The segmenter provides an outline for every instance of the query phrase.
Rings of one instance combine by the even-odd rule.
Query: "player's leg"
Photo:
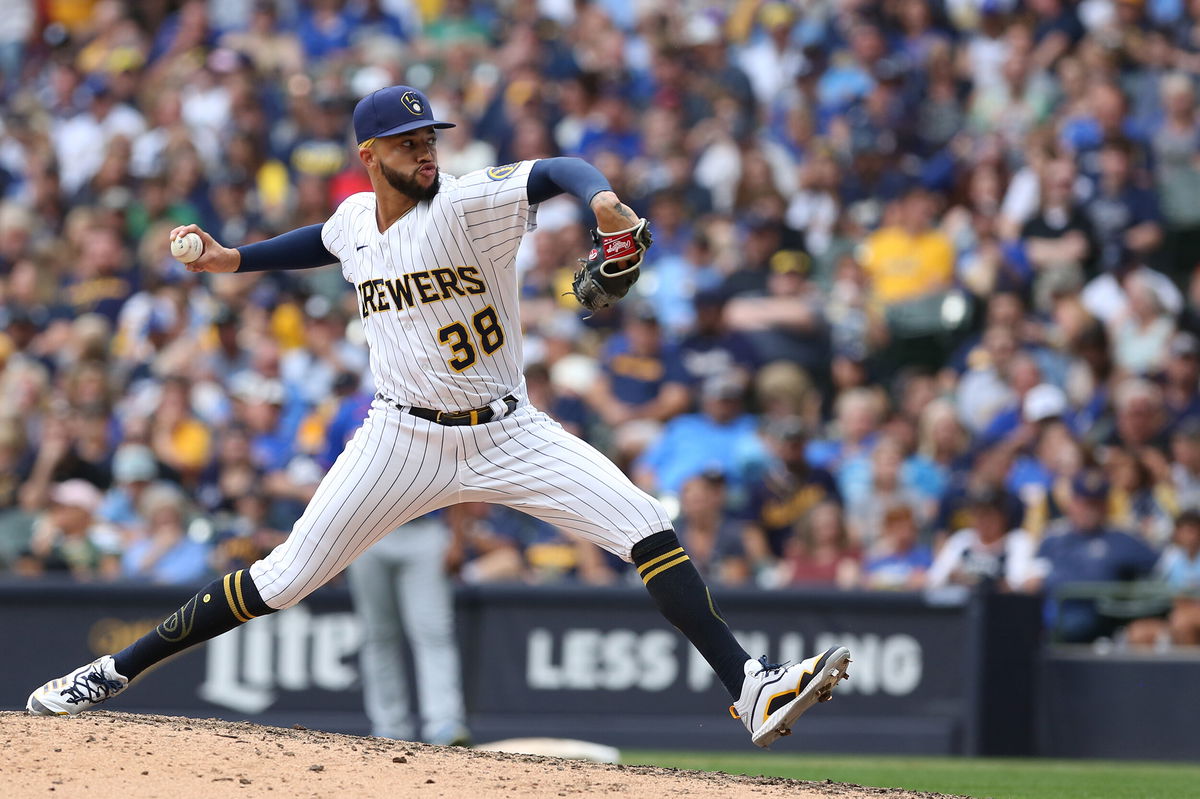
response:
[[[442,745],[466,743],[469,739],[462,688],[459,653],[454,628],[453,590],[445,569],[444,560],[449,541],[449,532],[441,518],[425,517],[409,524],[413,534],[404,542],[407,551],[403,568],[396,587],[400,597],[400,610],[412,653],[421,723],[421,739],[429,743]]]
[[[525,511],[620,556],[638,567],[647,589],[662,614],[694,644],[735,698],[740,691],[748,656],[732,635],[706,585],[676,538],[668,515],[658,502],[632,484],[614,464],[585,442],[567,433],[548,416],[526,405],[499,422],[468,428],[465,467],[463,474],[464,497],[504,504]]]
[[[325,477],[286,541],[250,568],[219,578],[204,588],[149,633],[115,655],[107,655],[35,690],[27,702],[29,712],[46,715],[77,714],[120,693],[140,672],[174,654],[208,640],[258,616],[291,606],[334,576],[370,545],[403,522],[447,503],[456,489],[456,461],[450,456],[456,443],[442,427],[403,413],[377,399],[365,421]]]
[[[844,647],[835,647],[795,665],[771,664],[751,659],[733,636],[710,592],[675,535],[663,506],[632,484],[614,464],[589,445],[566,432],[546,415],[526,406],[499,422],[469,428],[463,481],[465,498],[496,502],[520,509],[591,541],[634,564],[648,592],[666,619],[684,634],[708,662],[735,701],[730,713],[742,720],[756,745],[765,747],[789,731],[796,719],[816,702],[830,698],[833,687],[845,676],[850,654]]]
[[[347,577],[355,611],[362,623],[363,641],[360,657],[365,709],[371,724],[372,735],[410,741],[413,735],[412,718],[403,653],[404,639],[397,586],[403,570],[403,553],[394,553],[387,545],[394,535],[402,534],[402,528],[383,539],[348,566]]]

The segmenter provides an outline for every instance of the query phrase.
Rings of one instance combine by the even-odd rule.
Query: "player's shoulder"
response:
[[[518,181],[521,177],[526,177],[534,161],[519,161],[511,163],[487,167],[469,172],[457,178],[457,185],[464,188],[476,187],[513,181]]]
[[[375,194],[369,190],[352,194],[345,198],[338,206],[337,212],[341,212],[355,210],[374,210],[376,201]]]
[[[372,191],[353,193],[340,202],[330,217],[330,221],[337,220],[351,222],[357,218],[366,216],[372,219],[375,208],[376,197]]]

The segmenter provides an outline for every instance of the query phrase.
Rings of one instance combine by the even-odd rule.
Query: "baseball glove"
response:
[[[580,259],[580,267],[573,277],[571,292],[582,306],[593,312],[608,307],[624,297],[640,275],[640,266],[645,252],[653,242],[646,219],[640,219],[636,225],[625,230],[609,233],[594,228],[591,233],[594,245],[587,259]]]

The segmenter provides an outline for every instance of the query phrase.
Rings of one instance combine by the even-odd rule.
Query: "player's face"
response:
[[[381,174],[395,190],[418,202],[432,199],[440,190],[440,179],[437,166],[437,137],[434,129],[430,127],[404,134],[377,139],[374,146]]]

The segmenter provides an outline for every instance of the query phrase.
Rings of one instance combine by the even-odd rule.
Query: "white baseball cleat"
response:
[[[743,721],[755,745],[766,748],[780,737],[790,735],[792,725],[807,710],[819,701],[827,701],[832,698],[832,691],[841,679],[848,679],[847,667],[851,661],[847,647],[831,647],[823,653],[791,666],[785,664],[768,664],[765,656],[756,661],[748,660],[745,665],[746,676],[739,699],[730,708],[730,715]]]
[[[48,682],[33,692],[28,698],[26,707],[29,713],[37,715],[74,715],[90,709],[96,705],[121,693],[129,684],[128,679],[118,673],[112,655],[106,655],[96,660],[78,668],[61,678]]]

